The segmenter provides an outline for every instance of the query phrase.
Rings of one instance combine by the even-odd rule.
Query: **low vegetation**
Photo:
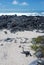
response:
[[[43,44],[44,44],[44,36],[40,36],[36,38],[34,38],[32,39],[32,43],[36,44],[40,44],[38,43]]]
[[[44,57],[44,36],[39,36],[39,37],[32,39],[32,41],[33,45],[31,47],[33,50],[37,52],[38,48],[40,52],[41,51]]]

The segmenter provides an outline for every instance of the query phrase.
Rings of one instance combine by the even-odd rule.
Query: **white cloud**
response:
[[[17,5],[19,3],[15,0],[12,2],[12,4]]]
[[[19,2],[15,0],[11,3],[14,5],[28,5],[28,3],[27,2],[23,2],[19,3]]]
[[[21,5],[28,5],[28,3],[26,2],[22,2]]]

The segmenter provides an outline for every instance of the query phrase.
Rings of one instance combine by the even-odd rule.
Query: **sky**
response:
[[[7,12],[11,13],[12,11],[12,13],[16,12],[19,13],[20,11],[20,13],[24,12],[22,13],[27,12],[25,13],[30,12],[44,12],[44,0],[0,0],[0,13],[9,13]]]

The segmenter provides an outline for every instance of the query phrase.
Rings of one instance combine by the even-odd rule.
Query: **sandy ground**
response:
[[[35,31],[31,32],[33,31],[27,31],[21,32],[17,32],[14,34],[9,32],[11,31],[7,30],[6,29],[7,33],[6,35],[4,32],[5,30],[1,31],[0,32],[0,65],[28,65],[33,61],[38,58],[34,57],[36,56],[30,56],[26,57],[25,54],[20,53],[22,52],[22,48],[24,45],[24,50],[29,50],[32,55],[33,55],[34,51],[33,50],[32,51],[30,47],[31,43],[31,39],[34,37],[40,36],[44,35],[44,33],[38,33]],[[6,38],[10,38],[14,40],[11,41],[5,41]],[[24,42],[26,37],[27,38],[29,39],[26,41],[28,43],[24,43],[24,44],[20,42]],[[21,45],[21,48],[19,48],[19,45]],[[1,46],[2,43],[4,45]]]

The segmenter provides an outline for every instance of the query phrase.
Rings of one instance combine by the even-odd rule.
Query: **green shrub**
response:
[[[31,47],[32,49],[36,51],[39,47],[40,46],[38,46],[35,44],[34,43]]]
[[[36,38],[33,38],[32,40],[32,44],[34,41],[34,45],[36,42],[37,44],[42,42],[43,40],[44,42],[44,37],[40,36]]]
[[[43,54],[44,57],[44,36],[40,36],[36,38],[34,38],[32,39],[32,43],[33,45],[31,47],[35,52],[39,49],[41,49],[41,51]],[[42,43],[43,43],[43,44],[42,45]]]

